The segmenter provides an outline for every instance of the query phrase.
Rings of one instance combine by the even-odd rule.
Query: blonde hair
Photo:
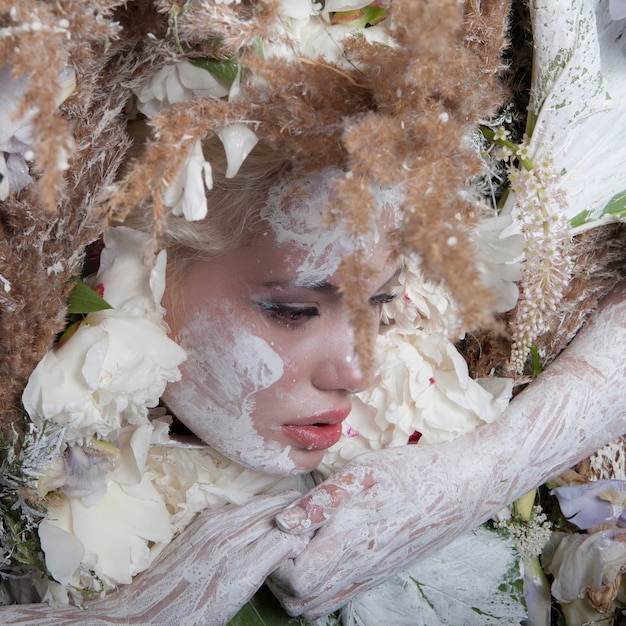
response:
[[[166,228],[159,241],[159,247],[168,251],[168,278],[177,283],[177,277],[189,261],[208,256],[217,256],[242,244],[255,233],[261,209],[265,206],[269,190],[282,174],[291,169],[292,164],[279,152],[260,142],[250,153],[234,178],[226,178],[226,158],[223,146],[217,138],[213,137],[203,143],[203,153],[213,170],[213,188],[206,192],[208,208],[207,216],[202,220],[190,222],[183,216],[168,215]],[[151,207],[146,206],[136,208],[123,223],[138,230],[150,231],[153,220]]]

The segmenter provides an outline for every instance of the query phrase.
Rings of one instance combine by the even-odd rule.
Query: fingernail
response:
[[[306,530],[310,527],[311,523],[308,518],[306,510],[299,506],[294,506],[277,515],[276,520],[278,526],[282,531]]]

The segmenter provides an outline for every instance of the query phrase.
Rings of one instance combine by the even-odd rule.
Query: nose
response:
[[[323,391],[342,391],[350,393],[357,393],[365,389],[365,380],[356,356],[344,354],[343,359],[339,356],[326,356],[316,370],[313,382],[314,386]]]
[[[313,383],[316,388],[325,391],[342,391],[350,393],[357,393],[366,389],[366,379],[358,359],[355,354],[354,332],[346,316],[345,323],[337,325],[327,334],[326,339],[321,351],[321,355],[313,376]],[[377,333],[367,333],[371,337],[372,347]]]

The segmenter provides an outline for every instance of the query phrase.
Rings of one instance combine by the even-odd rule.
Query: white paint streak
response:
[[[223,310],[213,319],[197,313],[180,333],[179,341],[188,354],[188,359],[183,368],[183,380],[168,387],[164,397],[170,409],[204,441],[226,456],[251,468],[272,473],[289,474],[295,467],[289,456],[290,446],[285,447],[275,441],[268,441],[259,434],[254,420],[255,394],[268,388],[282,377],[284,369],[282,359],[265,341],[234,323],[228,311]]]

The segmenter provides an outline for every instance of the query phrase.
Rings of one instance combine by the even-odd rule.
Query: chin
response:
[[[316,450],[312,451],[304,450],[292,450],[290,457],[294,463],[294,469],[289,475],[308,473],[314,471],[320,464],[326,451],[324,450]]]

